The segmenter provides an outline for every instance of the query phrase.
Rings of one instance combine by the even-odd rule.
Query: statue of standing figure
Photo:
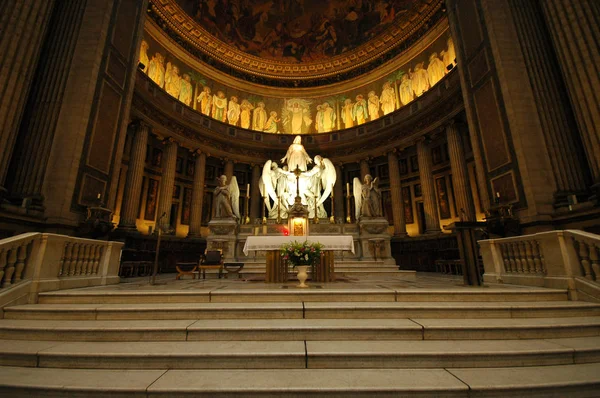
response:
[[[378,178],[373,179],[372,175],[368,174],[364,176],[364,181],[362,184],[359,178],[354,178],[353,183],[353,189],[355,204],[355,213],[356,221],[366,217],[382,217],[381,206],[381,192],[378,187]]]
[[[240,220],[239,205],[239,200],[240,192],[236,177],[233,175],[228,183],[226,175],[221,175],[217,180],[218,185],[214,192],[214,218],[232,218],[236,220]]]

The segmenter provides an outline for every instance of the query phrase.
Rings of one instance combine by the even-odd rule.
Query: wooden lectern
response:
[[[466,222],[463,221],[459,222],[455,222],[443,228],[454,231],[456,235],[460,253],[461,261],[463,265],[463,276],[465,285],[481,286],[482,280],[479,270],[478,261],[478,250],[476,236],[476,230],[485,228],[487,224],[484,222]]]

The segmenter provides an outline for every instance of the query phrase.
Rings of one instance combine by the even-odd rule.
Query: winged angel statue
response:
[[[232,176],[231,180],[227,183],[227,177],[223,175],[217,178],[218,185],[214,192],[214,212],[215,218],[233,218],[240,221],[239,204],[239,200],[240,192],[236,177]]]
[[[378,178],[373,179],[371,175],[367,174],[364,178],[364,183],[361,183],[359,178],[354,178],[353,183],[353,191],[355,202],[355,212],[356,220],[366,217],[379,217],[382,215],[381,210],[381,193],[378,187]]]
[[[296,176],[288,170],[287,165],[280,168],[276,162],[270,160],[265,163],[259,184],[259,188],[270,218],[287,218],[289,209],[294,203],[297,192],[303,205],[308,205],[309,217],[314,217],[316,208],[318,218],[326,218],[327,214],[324,208],[323,203],[331,194],[336,181],[336,174],[335,167],[330,160],[317,155],[314,159],[314,166],[309,170],[300,173],[298,181],[298,190],[296,186]]]

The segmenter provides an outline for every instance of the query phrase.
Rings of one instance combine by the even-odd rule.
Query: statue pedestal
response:
[[[361,247],[362,260],[383,260],[384,264],[395,264],[395,260],[391,257],[391,236],[388,231],[389,223],[384,217],[364,217],[358,222],[359,230],[359,239]]]
[[[231,218],[215,218],[208,223],[210,233],[207,238],[207,249],[212,250],[222,250],[223,258],[225,262],[229,261],[233,262],[236,261],[236,246],[238,229],[238,225],[235,219]]]

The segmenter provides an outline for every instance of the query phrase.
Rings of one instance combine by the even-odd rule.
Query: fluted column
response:
[[[250,197],[251,208],[250,209],[250,222],[253,223],[256,219],[260,218],[260,207],[262,202],[262,198],[260,196],[259,185],[259,181],[261,177],[261,166],[255,163],[252,167],[252,177]]]
[[[120,215],[119,228],[130,230],[136,230],[136,220],[138,216],[139,206],[139,200],[142,188],[143,176],[148,139],[148,126],[139,121],[135,126],[135,130],[126,178],[126,183],[124,188],[123,199]]]
[[[360,161],[361,183],[363,181],[365,176],[368,174],[370,174],[370,169],[368,159],[364,159]]]
[[[41,1],[29,0],[6,0],[2,6],[3,12],[0,18],[0,26],[4,27],[0,41],[0,79],[3,83],[0,88],[0,188],[4,185],[6,175],[18,132],[24,107],[26,102],[42,47],[43,40],[54,4],[54,0]]]
[[[206,162],[206,154],[198,150],[194,155],[195,157],[194,177],[190,213],[190,221],[188,237],[201,237],[201,219],[203,203]]]
[[[417,142],[417,150],[419,169],[420,181],[421,183],[426,225],[426,233],[433,233],[440,232],[439,219],[436,196],[432,171],[432,164],[431,151],[428,144],[425,143],[423,139]]]
[[[170,225],[170,217],[175,176],[177,154],[178,144],[172,139],[165,140],[164,161],[164,165],[160,183],[159,198],[157,217],[157,222],[161,219],[160,226],[166,231]],[[162,217],[163,213],[166,216]]]
[[[584,146],[590,171],[595,185],[600,184],[600,98],[597,91],[600,86],[600,76],[598,70],[600,63],[600,28],[598,24],[600,17],[600,9],[597,0],[541,0],[540,3],[558,58]]]
[[[400,173],[397,156],[395,151],[390,151],[388,154],[388,163],[390,179],[390,185],[392,204],[392,208],[394,228],[394,236],[407,236],[404,208],[404,204],[402,196]]]
[[[342,170],[342,166],[338,164],[339,165],[335,165],[336,175],[337,175],[336,182],[333,189],[334,194],[335,212],[334,216],[336,220],[344,220],[345,218],[344,210],[345,204],[345,195],[342,178],[343,174]]]
[[[225,163],[224,172],[227,178],[227,179],[228,184],[234,174],[234,161],[229,159],[226,159]]]
[[[456,208],[458,212],[457,216],[463,221],[476,221],[475,209],[469,179],[463,144],[458,127],[453,121],[446,126],[446,130],[452,177],[452,181],[454,189],[454,199],[456,204]]]
[[[70,69],[65,65],[70,65],[73,56],[84,11],[86,6],[86,2],[58,2],[52,17],[52,22],[49,27],[48,40],[44,45],[43,54],[38,65],[35,79],[36,83],[32,88],[21,123],[17,147],[11,166],[13,172],[13,182],[10,188],[11,192],[17,196],[41,198],[43,181],[46,170],[54,136],[56,124],[60,114],[59,110],[67,88],[67,82]]]

